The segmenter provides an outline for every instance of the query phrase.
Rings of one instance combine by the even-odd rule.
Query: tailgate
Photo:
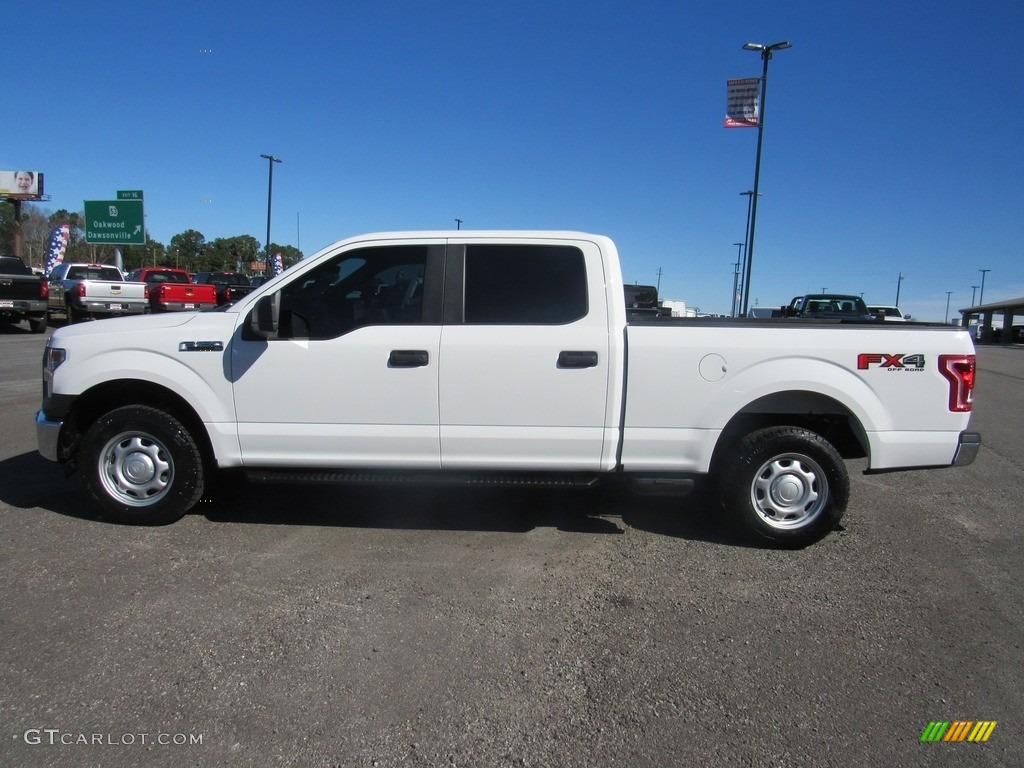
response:
[[[0,275],[0,309],[5,301],[22,300],[39,300],[41,296],[41,278],[29,276]]]

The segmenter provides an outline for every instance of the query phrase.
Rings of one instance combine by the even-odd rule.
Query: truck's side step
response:
[[[531,474],[509,473],[423,472],[405,472],[362,470],[325,470],[254,468],[243,471],[250,482],[267,483],[376,485],[394,486],[399,485],[457,485],[485,487],[545,487],[586,488],[596,486],[601,480],[597,475],[572,475],[552,473],[537,473]]]

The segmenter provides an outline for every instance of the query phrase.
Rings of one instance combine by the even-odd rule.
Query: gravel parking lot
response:
[[[6,328],[0,335],[0,554],[0,628],[0,766],[716,766],[1019,766],[1024,764],[1024,614],[1022,553],[1024,348],[982,348],[973,424],[985,440],[976,464],[962,469],[865,476],[853,465],[852,500],[841,529],[805,551],[780,551],[747,546],[718,525],[714,507],[703,494],[672,500],[581,492],[317,488],[225,483],[184,520],[161,529],[118,526],[95,519],[72,480],[36,454],[33,416],[39,404],[42,337]],[[987,743],[921,743],[931,721],[997,721]]]

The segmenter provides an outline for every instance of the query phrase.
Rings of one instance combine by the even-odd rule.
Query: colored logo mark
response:
[[[987,742],[997,724],[997,721],[931,721],[920,737],[922,742],[936,742],[940,741],[953,742]]]

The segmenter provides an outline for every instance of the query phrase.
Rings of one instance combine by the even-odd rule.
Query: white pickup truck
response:
[[[629,317],[616,247],[607,237],[571,232],[453,232],[370,234],[331,245],[222,311],[153,315],[57,329],[48,342],[43,361],[44,400],[36,421],[40,454],[79,471],[84,494],[108,519],[157,525],[178,519],[198,503],[214,469],[241,468],[253,479],[310,482],[493,482],[590,485],[603,480],[629,480],[654,491],[687,487],[703,475],[715,478],[725,511],[743,528],[781,545],[802,546],[832,531],[848,503],[849,482],[844,458],[867,457],[868,472],[969,464],[979,449],[980,435],[968,431],[975,372],[974,346],[966,332],[951,327],[840,321]]]
[[[147,285],[127,281],[119,269],[112,265],[63,263],[56,266],[49,276],[49,313],[63,313],[70,323],[77,323],[90,318],[142,314],[149,311],[149,289]]]

